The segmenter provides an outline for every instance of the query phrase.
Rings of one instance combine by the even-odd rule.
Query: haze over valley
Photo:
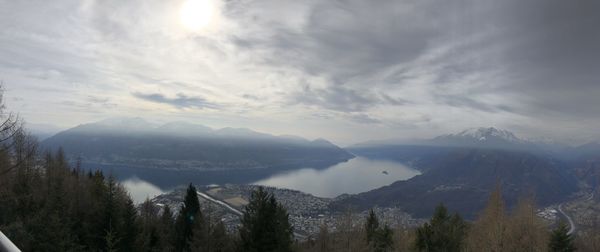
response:
[[[525,194],[534,197],[539,206],[550,206],[564,201],[581,189],[581,185],[594,181],[595,156],[600,153],[593,142],[577,147],[550,141],[528,140],[508,131],[492,127],[472,128],[427,139],[369,141],[342,148],[322,138],[311,140],[289,135],[276,136],[243,128],[231,128],[213,129],[202,125],[183,122],[155,124],[140,118],[112,118],[67,129],[42,141],[40,145],[53,151],[62,148],[72,163],[80,162],[84,169],[99,169],[118,178],[139,192],[148,191],[147,195],[138,193],[138,201],[161,192],[169,192],[192,181],[200,185],[253,184],[300,190],[321,197],[333,198],[344,197],[331,208],[345,208],[368,209],[374,206],[385,207],[399,207],[415,217],[427,217],[440,201],[466,217],[473,218],[484,207],[491,190],[501,185],[508,208],[514,206]],[[596,185],[586,185],[587,191]]]
[[[321,252],[427,252],[600,251],[600,28],[600,0],[461,0],[390,0],[372,1],[350,0],[53,0],[0,0],[0,252],[29,251]]]

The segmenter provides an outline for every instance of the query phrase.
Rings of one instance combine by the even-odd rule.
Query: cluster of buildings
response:
[[[336,199],[316,197],[299,191],[269,187],[263,188],[274,195],[278,202],[286,208],[289,214],[290,221],[296,233],[306,236],[317,234],[323,224],[331,231],[338,230],[345,222],[352,221],[352,226],[361,225],[368,215],[368,211],[358,212],[343,212],[332,210],[331,205]],[[240,223],[240,212],[251,197],[252,192],[259,187],[255,185],[229,185],[199,187],[198,189],[211,199],[207,199],[203,196],[199,197],[203,212],[207,216],[221,219],[225,224],[228,230],[235,231]],[[394,228],[421,226],[424,220],[414,218],[398,208],[375,208],[374,210],[379,218],[380,222]],[[185,195],[185,189],[179,189],[172,192],[158,196],[151,201],[160,206],[169,205],[174,212],[178,211]],[[224,207],[223,203],[240,211],[234,211]],[[221,203],[217,204],[215,200]]]

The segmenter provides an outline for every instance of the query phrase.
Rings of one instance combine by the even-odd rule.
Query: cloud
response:
[[[381,122],[380,120],[376,119],[373,118],[368,115],[364,114],[355,114],[357,115],[353,115],[349,118],[353,121],[360,124],[380,124]]]
[[[504,112],[513,113],[516,111],[505,105],[491,105],[484,102],[473,99],[467,96],[439,95],[436,100],[444,105],[461,108],[466,108],[475,110],[479,110],[485,112],[493,113]]]
[[[385,94],[377,94],[366,92],[362,93],[357,90],[348,88],[341,86],[334,85],[326,88],[313,88],[306,86],[301,90],[291,95],[291,104],[302,104],[308,106],[317,106],[315,107],[341,112],[358,112],[367,110],[375,106],[382,105],[387,105],[398,106],[407,104],[409,102],[401,98],[394,98]]]
[[[545,134],[583,141],[600,135],[593,125],[600,124],[599,73],[600,62],[599,1],[534,0],[530,1],[462,0],[458,1],[426,0],[337,1],[245,0],[222,1],[218,24],[209,32],[191,33],[182,28],[177,17],[179,2],[157,0],[106,1],[59,0],[50,2],[0,1],[0,78],[6,82],[7,97],[14,96],[23,100],[8,99],[20,113],[41,123],[76,124],[95,117],[100,108],[108,104],[118,105],[118,109],[104,110],[106,116],[146,115],[159,118],[170,116],[209,118],[217,125],[255,127],[286,133],[290,121],[298,123],[297,131],[310,136],[330,134],[341,141],[355,141],[401,135],[427,136],[484,124],[515,129],[520,135]],[[165,115],[134,99],[173,106],[181,111]],[[43,111],[62,111],[53,116]]]
[[[188,96],[179,92],[176,96],[171,98],[159,93],[151,93],[147,94],[135,92],[131,94],[137,98],[156,103],[166,104],[182,109],[187,108],[204,109],[208,108],[213,109],[219,108],[219,106],[213,103],[209,102],[205,99],[201,97],[195,96]]]

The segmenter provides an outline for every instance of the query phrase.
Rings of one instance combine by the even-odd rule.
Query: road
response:
[[[233,213],[239,216],[242,216],[243,214],[242,212],[236,209],[225,202],[224,202],[220,200],[216,199],[209,195],[199,191],[197,191],[197,194],[206,199],[214,203],[222,206],[226,208],[232,212]]]
[[[205,193],[198,191],[197,190],[197,194],[202,197],[214,203],[222,206],[226,208],[233,213],[241,217],[243,214],[242,212],[236,209],[225,202],[224,202],[213,197]],[[306,239],[307,237],[306,235],[295,232],[294,231],[294,236],[300,239]]]
[[[558,211],[568,220],[570,228],[568,232],[569,235],[573,235],[576,230],[576,227],[574,222],[571,217],[564,212],[562,208],[563,204],[562,203],[558,205]]]

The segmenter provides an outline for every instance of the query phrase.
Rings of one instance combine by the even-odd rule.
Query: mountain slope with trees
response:
[[[80,158],[86,163],[96,163],[165,169],[194,170],[208,171],[213,170],[224,170],[299,167],[329,165],[350,159],[353,155],[324,139],[309,141],[298,137],[276,136],[256,132],[246,129],[224,128],[216,131],[204,126],[186,123],[173,123],[157,126],[138,118],[108,119],[97,123],[81,125],[59,133],[43,141],[42,147],[52,149],[62,147],[71,159]]]
[[[570,165],[570,161],[554,157],[544,149],[535,149],[535,143],[520,139],[510,132],[488,128],[482,128],[475,130],[468,130],[455,134],[441,136],[418,144],[414,142],[406,145],[359,145],[349,148],[351,152],[369,157],[386,158],[402,162],[424,173],[405,181],[399,181],[384,187],[349,197],[340,202],[340,207],[351,205],[364,209],[374,205],[383,206],[398,206],[417,217],[427,217],[432,214],[431,210],[439,203],[443,203],[470,219],[474,218],[476,213],[484,207],[486,198],[495,185],[501,184],[509,208],[515,206],[522,195],[530,195],[535,197],[537,203],[544,206],[562,201],[578,190],[578,179]]]

